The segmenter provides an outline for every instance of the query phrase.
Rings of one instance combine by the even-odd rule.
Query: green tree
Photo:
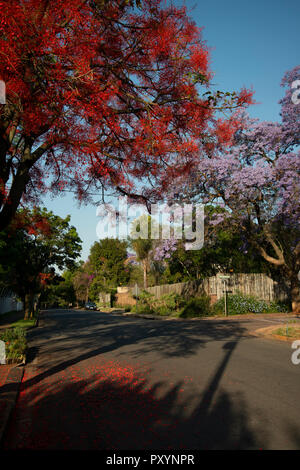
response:
[[[73,281],[74,277],[76,273],[76,268],[71,270],[66,270],[60,275],[55,275],[51,280],[50,284],[46,286],[41,295],[40,300],[40,304],[44,303],[48,306],[57,307],[67,307],[74,304],[76,301],[76,296]]]
[[[81,241],[75,228],[70,225],[70,216],[62,218],[45,209],[35,208],[31,211],[27,210],[19,211],[16,217],[10,226],[0,234],[1,243],[0,264],[6,272],[6,285],[22,299],[24,305],[25,319],[33,315],[35,299],[40,295],[46,285],[54,275],[56,270],[71,269],[81,252]]]
[[[91,290],[93,297],[101,290],[108,291],[111,289],[121,285],[126,285],[130,277],[130,266],[126,265],[125,263],[127,259],[127,250],[128,242],[110,238],[106,238],[94,243],[90,250],[89,260],[90,266],[90,271],[93,276],[91,284]]]
[[[185,250],[184,241],[180,240],[174,246],[173,251],[167,254],[163,250],[158,257],[158,262],[164,263],[165,269],[161,278],[161,283],[168,283],[183,282],[192,279],[198,279],[213,276],[220,271],[249,273],[260,272],[270,274],[270,266],[260,257],[258,252],[251,246],[245,245],[245,241],[236,227],[231,227],[222,223],[215,225],[215,226],[205,222],[205,241],[203,247],[199,250]],[[206,220],[223,212],[221,207],[205,206],[205,213]]]

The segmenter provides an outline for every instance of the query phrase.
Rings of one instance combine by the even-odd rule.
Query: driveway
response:
[[[5,449],[188,449],[300,449],[300,408],[299,401],[300,367],[291,363],[292,348],[290,344],[254,337],[248,334],[252,327],[248,320],[216,320],[204,321],[149,320],[97,312],[57,310],[45,312],[39,327],[30,332],[31,357],[25,371],[19,397],[4,444]],[[258,327],[265,326],[260,321]]]

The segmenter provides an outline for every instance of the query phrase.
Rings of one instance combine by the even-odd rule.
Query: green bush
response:
[[[270,302],[269,304],[268,313],[282,313],[280,312],[286,313],[290,311],[290,305],[287,304],[283,302]]]
[[[288,308],[281,304],[274,302],[269,303],[263,300],[260,300],[252,296],[247,296],[240,293],[237,293],[232,295],[228,295],[227,303],[228,307],[228,314],[233,315],[239,314],[256,313],[266,313],[287,312]],[[224,296],[214,304],[213,309],[213,314],[224,314],[225,302]]]
[[[26,332],[24,328],[17,327],[15,328],[9,328],[0,333],[0,340],[5,341],[6,357],[9,361],[16,362],[20,362],[25,360],[27,347]]]
[[[131,311],[139,313],[147,314],[166,315],[178,315],[186,302],[183,297],[176,293],[166,294],[159,298],[157,298],[152,294],[146,291],[142,291],[138,298],[138,302],[137,309],[135,306],[131,308]]]
[[[156,299],[153,294],[143,290],[139,295],[138,298],[137,306],[134,306],[132,309],[133,312],[144,314],[153,314],[154,312],[155,303]]]
[[[176,314],[178,315],[183,307],[186,303],[186,301],[183,297],[178,294],[174,293],[170,293],[172,294],[166,294],[164,295],[160,298],[156,300],[155,309],[156,313],[159,315],[172,315]]]
[[[154,311],[148,306],[150,305],[144,304],[138,304],[138,307],[134,306],[131,308],[131,312],[139,314],[154,314]]]
[[[139,297],[137,310],[135,306],[130,310],[138,313],[149,314],[154,314],[163,316],[170,315],[184,318],[202,316],[211,315],[210,302],[210,298],[206,295],[192,299],[187,301],[184,297],[176,293],[166,294],[157,299],[154,295],[144,290]]]
[[[182,310],[179,315],[180,318],[187,318],[211,315],[210,298],[209,296],[205,295],[202,296],[190,299],[186,304]]]
[[[126,312],[128,312],[133,311],[134,307],[133,305],[128,304],[122,305],[118,305],[118,304],[114,307],[116,308],[124,310]]]

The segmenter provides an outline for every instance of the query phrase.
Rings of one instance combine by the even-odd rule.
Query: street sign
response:
[[[230,275],[220,275],[219,278],[223,280],[230,279]]]

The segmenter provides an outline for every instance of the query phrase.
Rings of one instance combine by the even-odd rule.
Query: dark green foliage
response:
[[[209,296],[203,295],[203,296],[191,299],[187,302],[185,306],[182,310],[179,316],[179,317],[183,318],[187,318],[211,315],[210,298]]]
[[[221,207],[205,206],[205,230],[204,245],[201,250],[185,250],[183,243],[179,243],[177,249],[166,262],[166,268],[160,280],[160,284],[184,282],[194,279],[198,279],[216,275],[219,271],[239,273],[265,273],[270,274],[270,267],[268,263],[262,259],[257,250],[250,246],[245,247],[245,243],[242,238],[242,234],[238,231],[237,227],[226,226],[224,222],[212,227],[207,221],[216,214],[224,211]]]
[[[185,305],[186,301],[181,295],[174,293],[164,295],[159,299],[157,299],[156,306],[156,312],[160,315],[174,315],[174,314],[178,315],[183,307]]]
[[[110,288],[116,288],[117,286],[126,285],[130,277],[130,267],[124,263],[127,259],[127,242],[116,239],[106,238],[97,242],[91,247],[89,259],[90,269],[94,277],[93,278],[90,288],[91,295],[94,297],[101,291],[109,292]]]
[[[164,295],[159,298],[157,298],[152,294],[146,291],[142,291],[138,299],[138,305],[137,310],[134,306],[131,310],[139,313],[172,316],[180,316],[188,301],[182,296],[178,294],[174,293]]]
[[[40,299],[41,304],[46,304],[47,308],[56,308],[54,307],[66,308],[70,306],[75,304],[76,300],[75,290],[73,284],[73,280],[76,270],[67,270],[60,276],[54,276],[50,285],[46,287],[41,296]]]
[[[48,280],[54,275],[55,269],[73,268],[81,250],[81,241],[75,228],[69,224],[70,216],[62,218],[45,209],[35,208],[31,211],[27,210],[18,211],[16,218],[8,229],[0,233],[0,264],[5,271],[5,285],[20,297],[24,303],[25,317],[34,314],[34,301],[47,285]]]

